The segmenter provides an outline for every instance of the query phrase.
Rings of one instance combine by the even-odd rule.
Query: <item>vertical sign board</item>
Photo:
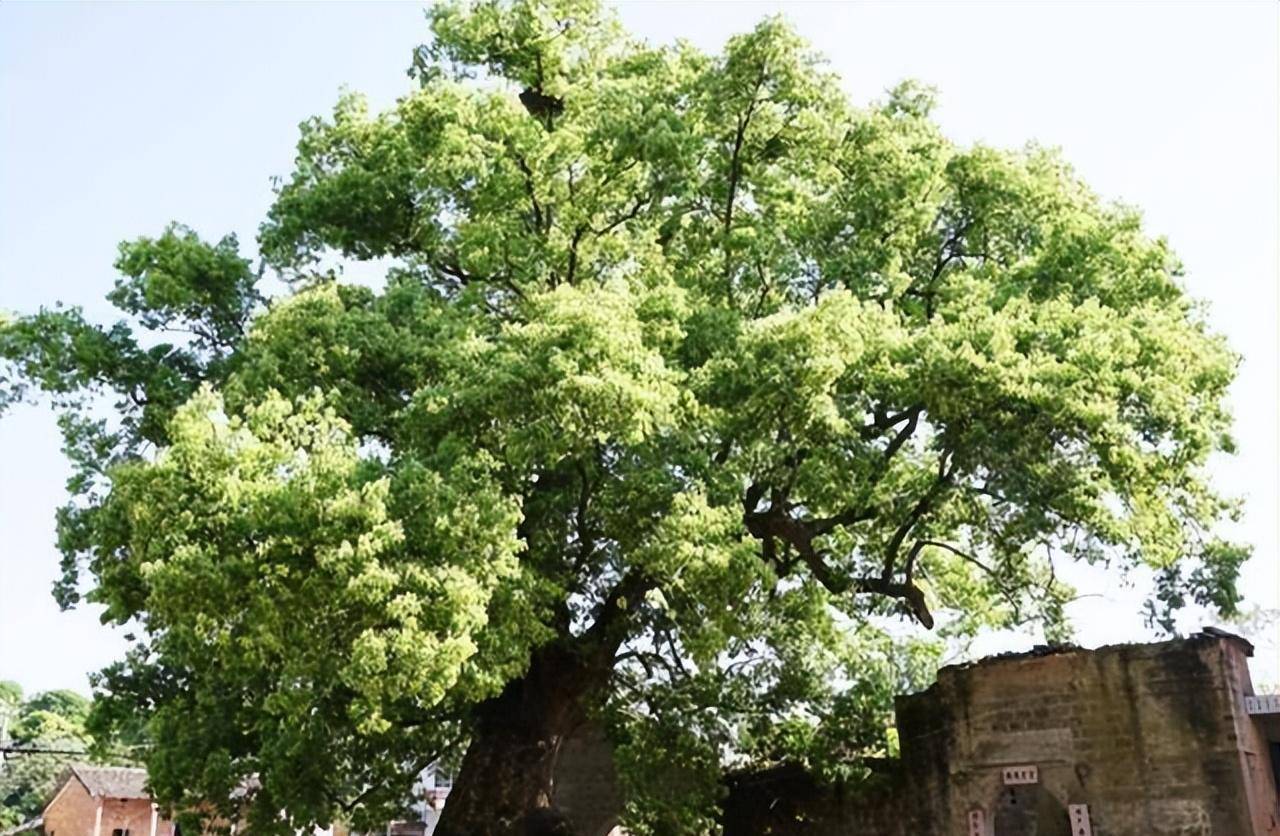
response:
[[[980,809],[976,809],[969,812],[968,817],[968,836],[986,836],[984,811]]]
[[[1069,817],[1071,826],[1071,832],[1072,836],[1092,836],[1091,824],[1089,815],[1088,806],[1084,804],[1076,804],[1068,806]]]

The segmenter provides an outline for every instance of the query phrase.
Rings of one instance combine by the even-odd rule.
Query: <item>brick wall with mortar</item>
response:
[[[1243,696],[1252,693],[1246,660],[1247,644],[1231,638],[1198,637],[1171,642],[991,659],[971,666],[944,669],[931,689],[899,700],[899,732],[907,775],[928,776],[932,789],[928,804],[937,833],[968,833],[970,812],[981,809],[988,833],[1072,833],[1066,824],[1069,805],[1087,805],[1094,836],[1244,836],[1280,833],[1267,747],[1256,722],[1245,713]],[[1033,765],[1039,775],[1034,786],[1007,786],[1003,768]],[[1041,808],[1038,825],[1000,827],[1027,817],[1024,811],[1032,801]]]
[[[148,799],[126,799],[100,798],[91,796],[82,783],[71,777],[53,797],[43,812],[43,830],[46,836],[93,836],[98,803],[102,803],[102,814],[99,832],[100,836],[112,836],[114,830],[127,830],[130,836],[150,836],[152,805]],[[156,824],[156,836],[173,836],[173,822],[158,816]]]
[[[1246,714],[1243,697],[1253,694],[1247,666],[1247,644],[1238,639],[1202,636],[1163,643],[1013,655],[942,670],[936,684],[922,693],[899,698],[897,708],[902,760],[880,767],[880,779],[870,792],[819,786],[787,769],[731,780],[725,815],[725,835],[785,834],[869,836],[947,836],[977,832],[984,836],[1078,836],[1068,818],[1071,805],[1087,805],[1092,836],[1269,836],[1280,832],[1267,737],[1257,719]],[[1034,783],[1007,785],[1005,768],[1035,767]]]
[[[612,748],[599,726],[588,722],[564,743],[556,766],[553,803],[569,818],[578,836],[608,836],[617,826],[622,805],[613,758]]]

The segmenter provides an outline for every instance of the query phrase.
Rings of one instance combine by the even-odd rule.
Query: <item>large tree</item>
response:
[[[210,245],[180,226],[122,246],[112,300],[128,318],[101,328],[67,307],[15,318],[1,332],[12,398],[31,385],[54,396],[77,471],[59,521],[68,605],[87,584],[111,621],[136,625],[136,647],[99,680],[110,710],[149,715],[151,782],[174,804],[221,798],[255,774],[254,824],[265,832],[385,811],[433,757],[466,747],[439,835],[509,833],[550,800],[559,744],[590,714],[609,722],[630,787],[632,827],[667,833],[708,827],[721,765],[797,755],[819,765],[884,747],[883,697],[929,668],[906,623],[956,636],[990,625],[1042,623],[1051,638],[1063,634],[1063,560],[1155,570],[1150,617],[1164,625],[1189,601],[1232,611],[1242,551],[1213,533],[1235,510],[1206,484],[1206,458],[1231,446],[1223,400],[1237,361],[1186,294],[1167,243],[1144,235],[1136,210],[1100,201],[1051,150],[956,147],[931,122],[929,92],[906,84],[869,108],[857,108],[785,24],[769,19],[716,54],[635,42],[591,0],[521,0],[432,6],[430,43],[414,54],[415,89],[381,115],[353,95],[303,126],[296,163],[258,235],[263,264],[288,282],[276,293],[229,237]],[[376,290],[341,281],[346,260],[372,261],[386,270]]]

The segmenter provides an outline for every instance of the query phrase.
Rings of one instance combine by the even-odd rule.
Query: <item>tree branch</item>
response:
[[[893,576],[900,548],[907,535],[931,508],[938,495],[947,487],[950,481],[950,474],[947,464],[951,457],[950,450],[944,450],[940,458],[938,475],[928,492],[920,498],[894,533],[887,547],[881,577],[886,582]]]
[[[922,593],[910,577],[903,583],[892,582],[891,577],[847,577],[833,572],[813,544],[812,539],[846,521],[870,517],[871,511],[853,511],[816,521],[798,520],[789,515],[784,504],[772,504],[768,510],[760,512],[754,510],[765,490],[754,484],[748,488],[744,500],[744,522],[749,532],[762,543],[762,557],[771,563],[776,560],[775,539],[791,546],[817,582],[833,594],[861,593],[882,595],[902,600],[913,617],[928,629],[935,623]],[[821,525],[821,532],[814,529]]]
[[[611,660],[626,636],[624,624],[627,613],[632,611],[632,601],[641,597],[656,584],[646,573],[638,569],[632,569],[615,584],[598,607],[595,620],[581,636],[593,654]]]
[[[572,286],[574,283],[578,259],[578,245],[588,229],[589,228],[584,224],[578,226],[575,230],[570,243],[568,262],[566,272],[566,283]]]
[[[439,272],[454,279],[463,287],[483,283],[503,287],[509,290],[520,299],[524,299],[524,292],[509,278],[502,275],[491,277],[476,276],[462,269],[456,261],[444,260],[428,262],[429,266]]]
[[[524,180],[526,192],[531,202],[533,216],[535,223],[535,230],[542,233],[548,232],[550,225],[550,217],[549,210],[545,213],[537,198],[534,186],[532,170],[522,156],[512,148],[513,157],[518,167],[524,176]]]
[[[610,221],[603,227],[599,229],[592,228],[592,232],[598,237],[608,234],[622,224],[637,217],[644,206],[650,200],[649,196],[645,195],[636,199],[631,209]]]
[[[926,546],[931,546],[948,551],[976,567],[990,578],[1010,606],[1014,613],[1015,620],[1021,622],[1021,607],[1013,591],[1006,585],[996,569],[989,566],[973,555],[951,544],[942,541],[923,539],[916,542],[911,551],[917,552]]]
[[[590,529],[588,517],[588,508],[591,497],[591,485],[586,467],[579,460],[576,465],[581,482],[577,507],[575,511],[575,526],[579,549],[579,553],[574,566],[575,573],[585,565],[594,552],[595,548],[594,536]]]
[[[765,66],[762,62],[759,74],[751,93],[751,99],[745,111],[738,119],[730,159],[728,191],[723,219],[723,232],[725,251],[725,277],[727,299],[732,297],[731,275],[732,267],[729,250],[729,237],[731,230],[736,198],[742,171],[741,153],[745,142],[746,133],[755,109],[759,101],[757,96],[767,77]]]

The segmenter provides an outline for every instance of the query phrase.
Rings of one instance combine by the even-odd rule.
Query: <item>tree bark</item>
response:
[[[607,680],[610,668],[594,654],[586,656],[570,644],[558,643],[535,651],[527,675],[509,683],[501,694],[477,706],[473,735],[435,831],[435,836],[526,836],[573,833],[568,824],[553,808],[555,769],[562,744],[584,721],[589,700]]]

